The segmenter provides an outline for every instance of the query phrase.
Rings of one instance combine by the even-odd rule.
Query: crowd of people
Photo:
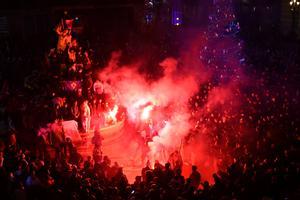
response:
[[[181,167],[172,167],[172,163],[162,163],[156,162],[153,169],[149,163],[141,170],[141,175],[137,176],[134,183],[129,183],[121,167],[116,162],[112,165],[109,157],[101,155],[101,136],[95,133],[93,141],[94,146],[94,154],[85,159],[78,153],[73,143],[67,139],[62,145],[57,147],[57,153],[54,157],[50,155],[45,155],[45,146],[24,145],[24,141],[32,142],[36,136],[37,129],[50,121],[69,120],[75,120],[79,123],[82,132],[87,132],[91,125],[91,115],[99,110],[112,109],[114,104],[112,95],[105,91],[110,91],[109,83],[94,76],[93,69],[92,50],[82,48],[75,37],[72,37],[70,24],[63,22],[57,26],[55,30],[59,38],[57,47],[51,50],[47,58],[48,68],[46,72],[36,71],[26,78],[23,92],[10,85],[2,73],[1,88],[1,119],[5,121],[9,130],[6,134],[1,134],[0,147],[0,194],[3,199],[136,199],[166,199],[298,199],[300,195],[299,186],[300,171],[299,158],[299,132],[297,114],[293,107],[298,105],[299,91],[295,88],[295,95],[290,96],[290,91],[286,91],[288,86],[285,75],[289,75],[289,69],[299,67],[297,60],[299,52],[294,46],[286,47],[287,51],[270,45],[265,48],[259,47],[252,47],[248,48],[246,63],[254,67],[250,69],[262,75],[264,82],[257,82],[253,90],[247,91],[245,99],[250,101],[247,117],[250,119],[245,122],[251,124],[257,122],[267,124],[256,128],[257,134],[242,138],[237,135],[224,139],[226,136],[212,135],[212,147],[216,152],[224,150],[225,145],[220,143],[221,138],[229,143],[233,161],[213,175],[213,182],[209,182],[203,179],[196,166],[192,167],[190,176],[184,178]],[[8,57],[1,53],[1,59],[10,65],[19,66],[22,62],[23,57],[18,58]],[[265,95],[265,100],[258,99],[255,89],[264,88],[267,84],[272,85],[278,89],[271,91],[267,90],[258,90]],[[3,52],[9,52],[8,44],[0,46]],[[192,103],[201,105],[202,98],[195,98]],[[278,130],[274,130],[273,126],[278,125]],[[276,79],[268,76],[275,75]],[[263,100],[267,101],[261,104]]]
[[[296,162],[298,153],[294,138],[287,136],[283,146],[275,146],[267,137],[257,142],[256,151],[246,152],[236,160],[226,170],[213,175],[214,180],[213,184],[201,179],[201,175],[198,171],[196,166],[192,166],[192,171],[189,177],[184,178],[180,168],[171,168],[170,162],[163,165],[156,161],[153,169],[148,165],[141,170],[141,175],[137,176],[133,184],[129,184],[127,179],[120,166],[115,162],[112,166],[110,159],[105,156],[98,159],[88,157],[85,161],[80,160],[76,161],[67,160],[62,157],[52,160],[43,157],[20,146],[15,133],[11,133],[7,142],[1,142],[0,151],[0,176],[1,198],[6,199],[156,199],[260,199],[296,199],[299,194],[299,163]]]

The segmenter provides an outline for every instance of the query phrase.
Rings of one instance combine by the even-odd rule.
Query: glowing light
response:
[[[292,8],[291,9],[293,10],[297,8],[298,6],[299,8],[300,2],[300,1],[296,0],[291,0],[289,3],[289,4]]]
[[[178,8],[173,10],[172,11],[172,24],[176,26],[178,26],[182,24],[182,11]]]
[[[151,111],[152,111],[154,106],[152,105],[148,105],[150,106],[145,107],[142,112],[141,114],[141,118],[142,120],[146,120],[149,119]]]
[[[118,107],[116,104],[112,110],[108,112],[108,116],[115,122],[117,121],[116,116],[116,115],[118,111]]]

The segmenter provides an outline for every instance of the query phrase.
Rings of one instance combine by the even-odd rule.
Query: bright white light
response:
[[[153,109],[153,105],[148,105],[150,106],[145,107],[142,112],[141,117],[142,120],[146,120],[150,117],[150,113]]]
[[[179,18],[179,17],[177,17],[176,19],[178,22]]]
[[[115,122],[117,121],[116,116],[116,115],[118,111],[118,107],[116,104],[113,109],[114,110],[109,111],[109,113],[108,114],[111,119]]]
[[[300,5],[300,1],[296,0],[292,0],[288,3],[291,4],[289,5],[293,7],[298,6]]]

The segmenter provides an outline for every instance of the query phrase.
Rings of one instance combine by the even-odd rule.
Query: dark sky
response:
[[[139,4],[143,3],[143,0],[10,0],[8,1],[1,1],[0,8],[0,10],[9,9],[16,9],[37,8],[43,8],[51,6],[72,5],[98,5],[119,4],[125,4],[130,3]]]

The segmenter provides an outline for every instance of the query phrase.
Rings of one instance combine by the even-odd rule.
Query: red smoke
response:
[[[114,52],[107,67],[99,73],[99,77],[103,80],[109,82],[117,96],[118,104],[126,107],[129,121],[137,124],[143,121],[153,125],[153,121],[161,121],[163,125],[159,126],[157,133],[148,144],[149,149],[148,158],[153,164],[156,159],[162,163],[167,162],[169,154],[176,150],[180,150],[185,164],[196,164],[206,180],[211,180],[211,175],[217,171],[220,160],[218,158],[223,156],[221,152],[216,152],[215,146],[225,146],[226,139],[222,139],[220,143],[215,138],[215,133],[219,131],[219,134],[228,134],[225,129],[237,131],[240,127],[235,116],[239,109],[239,86],[240,82],[235,78],[225,84],[215,85],[211,84],[213,73],[221,76],[220,72],[203,65],[199,60],[199,48],[205,46],[205,40],[201,37],[186,49],[180,58],[167,58],[161,61],[159,65],[163,70],[163,75],[157,80],[148,80],[146,74],[139,73],[139,69],[142,64],[138,62],[130,65],[124,66],[119,66],[119,60],[121,56],[121,52]],[[207,94],[203,96],[197,96],[200,89],[203,85],[208,85]],[[202,101],[203,105],[190,105],[192,99],[196,97]],[[234,77],[242,75],[239,70],[235,70]],[[196,130],[197,134],[191,134],[192,130]],[[238,69],[239,66],[235,65],[234,67]]]

